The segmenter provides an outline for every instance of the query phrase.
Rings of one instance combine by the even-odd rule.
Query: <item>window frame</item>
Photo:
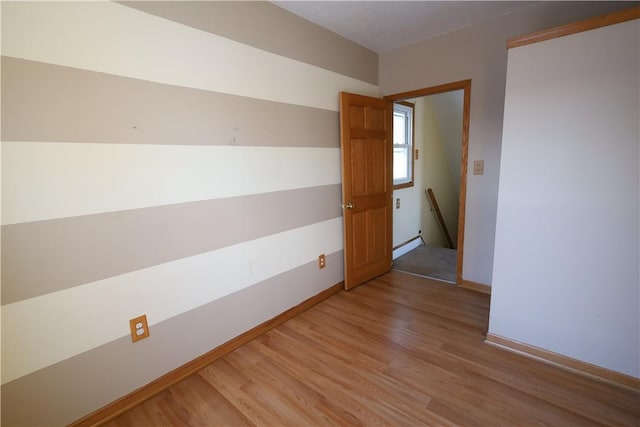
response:
[[[414,167],[415,139],[415,104],[407,101],[395,101],[393,104],[393,112],[395,116],[396,111],[400,111],[404,113],[410,123],[409,126],[405,126],[405,132],[410,132],[410,137],[405,139],[410,142],[407,144],[396,144],[393,140],[393,149],[398,148],[404,148],[408,146],[408,152],[407,165],[409,169],[409,176],[401,180],[397,180],[393,176],[393,190],[398,189],[412,187],[414,184]]]

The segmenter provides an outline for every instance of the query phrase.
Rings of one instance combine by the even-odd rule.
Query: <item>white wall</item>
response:
[[[492,277],[498,183],[506,65],[506,38],[520,35],[595,16],[614,10],[630,7],[632,3],[608,2],[543,2],[504,16],[402,48],[382,53],[379,60],[379,82],[381,94],[386,95],[430,87],[445,83],[468,79],[472,79],[469,146],[469,161],[485,160],[484,176],[473,175],[470,167],[467,182],[466,214],[463,274],[464,279],[490,285]]]
[[[418,235],[419,230],[426,245],[448,247],[430,205],[425,196],[425,188],[432,188],[451,237],[455,245],[457,239],[459,192],[462,134],[462,106],[464,91],[461,90],[412,99],[408,101],[415,103],[415,147],[419,152],[419,159],[414,161],[414,186],[394,191],[394,216],[393,221],[394,247]],[[400,208],[395,209],[395,201],[400,198]]]
[[[418,235],[421,227],[420,220],[423,207],[421,200],[424,190],[421,161],[414,161],[414,186],[400,189],[393,191],[394,204],[393,217],[393,247],[397,246]],[[414,132],[415,132],[414,139],[415,148],[421,153],[423,152],[423,146],[424,134],[422,117],[424,114],[424,101],[420,98],[407,101],[415,103],[414,112],[415,125]],[[396,199],[400,198],[400,208],[396,209]]]
[[[494,274],[489,332],[635,377],[640,377],[640,207],[640,78],[640,20],[629,22],[512,49],[509,54],[496,232]]]
[[[448,165],[456,193],[456,197],[459,197],[460,183],[461,163],[462,141],[462,128],[464,96],[464,90],[460,89],[455,91],[446,92],[432,95],[428,98],[431,102],[436,119],[442,134],[446,161]]]
[[[432,188],[449,233],[455,246],[457,239],[457,225],[459,201],[459,192],[458,183],[454,175],[459,174],[460,166],[460,154],[457,154],[457,167],[450,162],[449,152],[461,152],[462,109],[455,111],[448,102],[451,95],[446,93],[428,96],[424,98],[424,112],[421,118],[423,126],[424,148],[421,153],[419,161],[423,178],[423,187],[421,191],[423,209],[421,211],[421,226],[425,243],[431,246],[448,247],[435,215],[424,193],[424,188]],[[451,116],[458,116],[457,126],[453,125],[456,120],[451,120]],[[456,144],[457,147],[449,147]]]

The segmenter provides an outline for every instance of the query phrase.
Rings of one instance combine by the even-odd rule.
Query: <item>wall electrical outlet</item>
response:
[[[396,200],[396,209],[399,209],[400,207],[400,200],[398,197]]]
[[[325,268],[326,266],[326,258],[324,254],[320,254],[318,258],[318,268],[321,269]]]
[[[131,332],[132,342],[136,342],[149,336],[149,329],[147,321],[146,315],[143,315],[130,320],[130,326]]]

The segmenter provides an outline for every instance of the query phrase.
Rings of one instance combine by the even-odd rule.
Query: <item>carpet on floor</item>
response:
[[[421,245],[393,261],[393,269],[399,271],[437,279],[452,283],[456,283],[456,273],[457,251],[453,249],[438,247],[433,247],[425,245]]]

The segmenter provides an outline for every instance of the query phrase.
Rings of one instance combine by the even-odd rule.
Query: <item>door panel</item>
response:
[[[343,185],[343,203],[345,255],[345,288],[349,289],[386,272],[391,269],[392,227],[391,217],[392,208],[392,103],[381,99],[346,93],[341,93],[341,142]]]
[[[368,192],[375,194],[382,194],[385,190],[385,175],[380,173],[379,172],[385,169],[386,155],[385,151],[387,149],[385,140],[371,140],[369,145],[368,156],[369,163],[367,172],[368,183],[370,187]]]
[[[351,249],[353,253],[353,266],[356,268],[362,267],[368,260],[367,241],[364,239],[354,239]],[[352,214],[352,220],[353,234],[356,236],[366,236],[368,233],[367,211],[357,213]]]
[[[387,212],[386,208],[378,208],[370,212],[371,220],[370,224],[372,228],[370,234],[373,240],[370,246],[372,251],[372,259],[381,259],[387,255],[387,246],[392,246],[392,242],[387,240],[385,234],[375,232],[376,230],[383,229],[388,219],[387,216]]]

